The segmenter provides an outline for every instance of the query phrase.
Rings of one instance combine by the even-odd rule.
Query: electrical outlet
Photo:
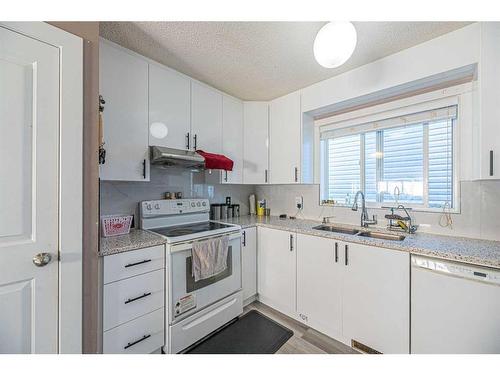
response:
[[[301,196],[295,198],[295,204],[297,209],[302,210],[303,208],[303,197]]]

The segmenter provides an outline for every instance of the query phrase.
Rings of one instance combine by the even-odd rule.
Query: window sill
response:
[[[443,212],[443,208],[427,208],[423,207],[407,206],[403,204],[405,208],[409,209],[413,212],[433,213],[442,214]],[[327,207],[351,209],[352,205],[338,204],[330,204],[320,203],[319,206],[323,207]],[[388,211],[390,210],[378,205],[373,205],[367,204],[366,207],[367,209],[374,210]],[[461,214],[460,207],[450,210],[446,210],[447,213],[454,214]],[[358,203],[358,210],[361,210],[361,205],[362,204]],[[384,207],[391,205],[387,203]]]

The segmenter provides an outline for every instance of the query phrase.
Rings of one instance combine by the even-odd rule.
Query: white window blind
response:
[[[321,129],[321,141],[326,151],[322,161],[323,181],[327,186],[322,187],[322,199],[334,200],[341,204],[350,205],[357,190],[364,190],[367,202],[391,205],[397,202],[410,206],[429,208],[441,208],[447,203],[452,208],[454,199],[453,166],[453,128],[457,118],[457,105],[385,119],[376,122],[333,128],[329,126]]]

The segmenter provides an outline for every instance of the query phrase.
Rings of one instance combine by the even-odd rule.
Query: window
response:
[[[366,201],[373,206],[393,205],[399,203],[418,208],[442,208],[445,204],[453,208],[454,200],[453,135],[457,117],[457,105],[393,117],[366,123],[354,124],[351,120],[349,126],[338,125],[321,128],[321,154],[322,170],[321,201],[334,200],[337,204],[352,205],[355,194],[359,189],[365,193]]]

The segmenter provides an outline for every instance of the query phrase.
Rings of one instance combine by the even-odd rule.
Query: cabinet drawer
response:
[[[103,327],[104,331],[108,330],[126,322],[160,308],[164,307],[164,270],[162,269],[131,278],[104,285],[103,300]]]
[[[108,331],[103,333],[103,354],[148,354],[156,350],[164,345],[164,309],[161,308]]]
[[[141,249],[104,257],[104,284],[106,284],[119,280],[157,270],[164,268],[164,256],[165,250],[164,245],[157,246]]]

